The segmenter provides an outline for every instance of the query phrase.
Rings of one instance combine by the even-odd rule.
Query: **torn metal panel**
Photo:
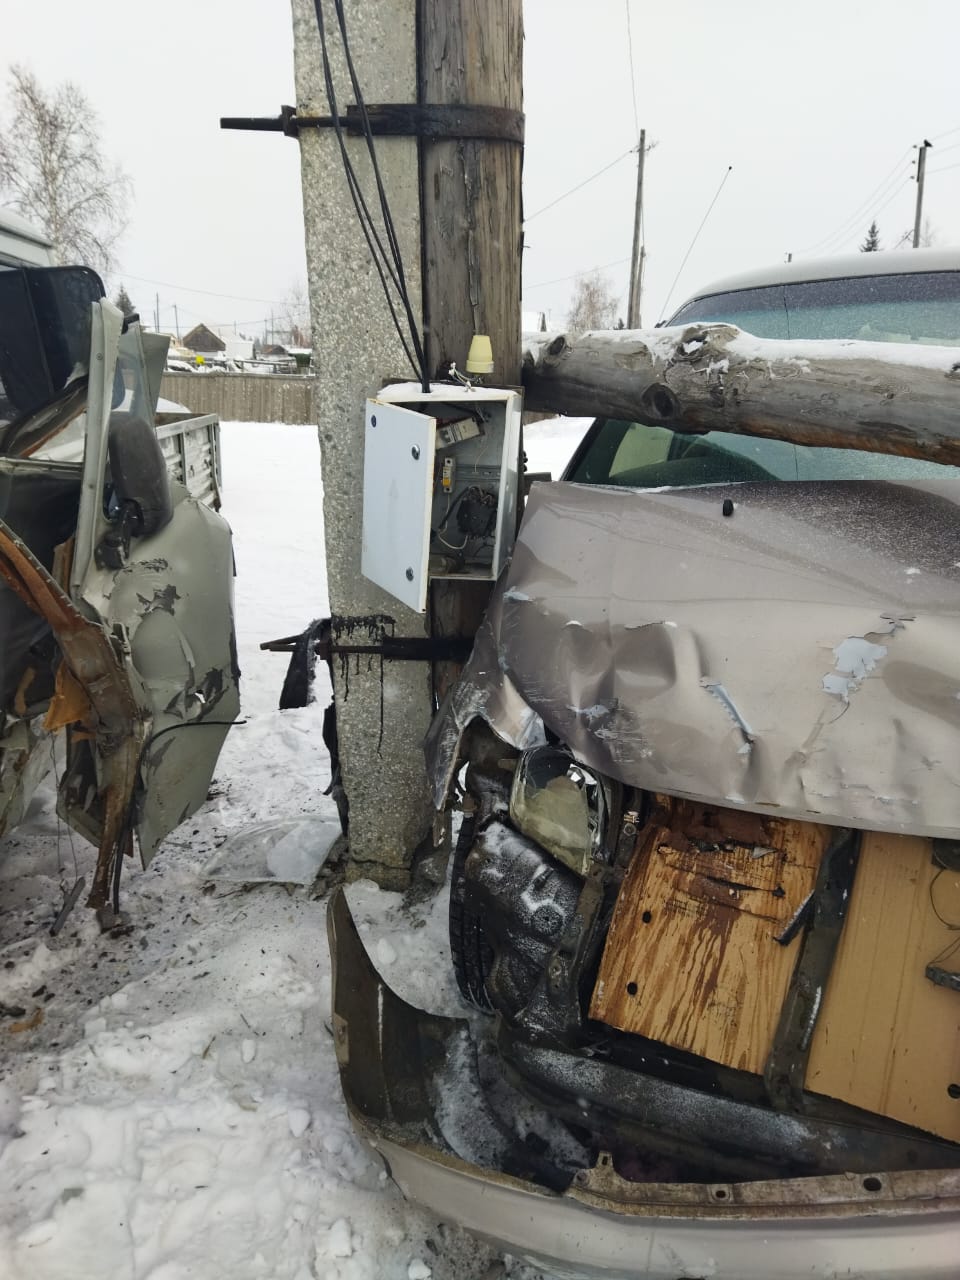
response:
[[[144,735],[146,715],[139,710],[122,664],[102,627],[84,616],[19,538],[0,520],[0,574],[14,593],[46,621],[75,680],[88,693],[91,717],[82,729],[97,745],[97,791],[102,807],[95,840],[99,845],[98,861],[91,891],[90,906],[104,905],[115,860],[126,852],[130,841],[129,824],[130,807]]]
[[[27,719],[12,719],[8,717],[4,720],[0,743],[0,755],[3,765],[0,775],[0,838],[19,824],[26,812],[33,794],[51,764],[51,745],[48,736],[35,732],[35,726]]]
[[[221,517],[174,485],[174,520],[157,533],[136,541],[119,573],[93,565],[82,583],[82,598],[111,635],[123,637],[124,665],[141,714],[149,719],[150,730],[142,752],[136,821],[142,859],[147,864],[166,834],[203,804],[222,743],[239,712],[239,672],[236,659],[233,610],[233,555],[230,529]]]
[[[146,359],[139,326],[102,298],[100,281],[83,270],[83,288],[43,331],[56,359],[46,350],[7,351],[6,388],[13,368],[21,413],[0,434],[0,478],[0,834],[23,816],[34,784],[52,761],[52,733],[66,730],[66,767],[60,781],[60,815],[100,849],[90,904],[99,907],[106,899],[118,858],[131,851],[136,826],[145,863],[165,835],[204,801],[222,740],[238,712],[238,671],[232,607],[233,556],[228,525],[186,491],[198,478],[171,479],[155,434],[156,370]],[[213,418],[179,425],[180,431],[212,426]],[[66,278],[57,268],[37,284]],[[28,411],[53,391],[53,404]],[[86,295],[91,281],[97,286],[92,307]]]
[[[498,584],[463,677],[432,728],[426,748],[438,805],[455,770],[460,734],[474,717],[483,717],[503,739],[522,749],[542,740],[545,728],[560,738],[584,764],[628,785],[736,808],[852,827],[946,837],[960,835],[960,763],[955,748],[960,721],[960,484],[933,480],[906,483],[844,482],[721,485],[682,490],[640,491],[565,484],[533,486],[510,568]],[[732,517],[723,517],[723,503],[733,492],[737,503]]]

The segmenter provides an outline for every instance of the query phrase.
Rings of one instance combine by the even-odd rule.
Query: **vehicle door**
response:
[[[67,663],[95,713],[72,722],[68,735],[68,766],[61,784],[60,807],[66,818],[101,846],[95,896],[105,896],[108,870],[130,847],[132,829],[137,830],[143,864],[147,865],[165,836],[204,802],[222,743],[240,708],[233,608],[234,567],[230,529],[223,519],[169,478],[157,437],[139,323],[125,320],[106,300],[94,306],[86,435],[81,497],[69,579],[69,603],[83,618],[98,625],[114,658],[88,637]]]

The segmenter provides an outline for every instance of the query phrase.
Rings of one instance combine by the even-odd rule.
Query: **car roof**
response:
[[[37,227],[8,207],[0,207],[0,230],[12,233],[25,240],[47,247],[52,248],[52,241]]]
[[[24,264],[46,266],[51,264],[53,244],[42,232],[14,211],[5,207],[0,207],[0,263],[16,265]]]
[[[807,282],[852,277],[960,270],[960,247],[941,248],[870,252],[788,262],[737,274],[712,282],[689,296],[682,306],[703,298],[739,290],[790,283]]]

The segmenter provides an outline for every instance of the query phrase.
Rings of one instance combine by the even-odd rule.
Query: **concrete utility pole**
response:
[[[641,130],[638,153],[637,187],[628,307],[627,328],[636,329],[641,327],[641,309],[642,283],[645,249],[642,240],[643,188],[645,148],[645,130]]]
[[[919,248],[921,231],[922,211],[927,151],[932,146],[931,142],[925,139],[918,149],[916,180],[917,184],[917,193],[912,248]]]
[[[521,0],[343,0],[351,51],[367,106],[453,104],[460,112],[439,113],[441,137],[417,137],[415,122],[406,133],[376,137],[376,153],[396,230],[414,315],[424,322],[428,373],[431,377],[453,359],[462,370],[473,333],[489,333],[493,342],[496,385],[520,382],[520,143],[458,137],[477,125],[476,104],[520,111],[522,45]],[[432,625],[365,580],[360,573],[364,420],[364,402],[384,381],[411,376],[347,188],[337,139],[329,127],[299,130],[309,289],[318,377],[316,400],[323,473],[327,563],[333,642],[376,644],[383,636],[420,637],[464,629],[465,609],[454,590],[433,584]],[[429,831],[431,815],[421,746],[433,709],[432,671],[428,662],[346,657],[333,663],[342,778],[349,802],[349,874],[370,876],[386,887],[403,887],[409,880],[413,852]],[[297,104],[300,117],[329,116],[314,0],[292,0]],[[322,1],[339,114],[355,102],[332,0]],[[371,209],[379,206],[365,139],[350,135],[344,141]]]

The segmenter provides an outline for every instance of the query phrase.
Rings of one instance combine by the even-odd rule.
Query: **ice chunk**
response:
[[[326,1241],[326,1255],[335,1258],[342,1258],[351,1257],[353,1250],[350,1223],[343,1217],[333,1222],[329,1229]]]
[[[311,1118],[309,1111],[304,1108],[291,1108],[288,1112],[288,1124],[292,1135],[296,1138],[300,1138],[309,1126]]]

